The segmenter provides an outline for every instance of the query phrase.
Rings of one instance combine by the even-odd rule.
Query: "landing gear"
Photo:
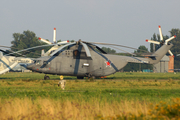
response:
[[[45,75],[44,78],[44,80],[50,79],[50,77]]]
[[[77,79],[83,79],[85,78],[81,76],[77,76]]]
[[[61,87],[64,91],[65,88],[66,80],[63,80],[63,76],[61,74],[60,78],[60,82],[59,80],[58,86],[62,86]]]

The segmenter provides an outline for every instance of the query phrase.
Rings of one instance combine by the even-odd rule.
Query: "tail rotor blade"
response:
[[[159,24],[159,28],[160,40],[163,41],[163,37],[161,27]]]
[[[172,56],[174,57],[173,53],[169,50],[168,49],[168,53]]]
[[[166,40],[165,43],[167,46],[167,43],[175,38],[176,38],[176,36],[172,36],[172,37]]]

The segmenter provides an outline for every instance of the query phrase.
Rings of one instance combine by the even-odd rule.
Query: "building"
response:
[[[173,56],[169,56],[165,55],[161,60],[159,63],[153,65],[153,71],[158,73],[173,72],[175,71],[171,69],[174,69],[174,57]]]

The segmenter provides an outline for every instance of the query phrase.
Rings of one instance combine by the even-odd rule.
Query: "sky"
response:
[[[11,41],[13,41],[13,33],[22,33],[27,30],[33,31],[37,37],[41,37],[45,39],[49,39],[52,43],[53,39],[53,30],[55,26],[57,30],[57,40],[61,39],[62,41],[67,40],[73,40],[77,41],[80,39],[84,41],[91,42],[99,42],[117,44],[138,48],[141,44],[145,46],[149,49],[151,45],[144,40],[150,39],[154,33],[159,34],[158,26],[161,25],[163,35],[170,35],[169,31],[173,28],[180,28],[180,1],[178,0],[111,0],[0,0],[0,45],[11,46]]]

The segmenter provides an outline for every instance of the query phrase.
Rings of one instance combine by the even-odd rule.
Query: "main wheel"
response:
[[[45,75],[44,78],[44,80],[50,79],[50,77]]]
[[[85,78],[81,76],[77,76],[77,79],[83,79]]]

